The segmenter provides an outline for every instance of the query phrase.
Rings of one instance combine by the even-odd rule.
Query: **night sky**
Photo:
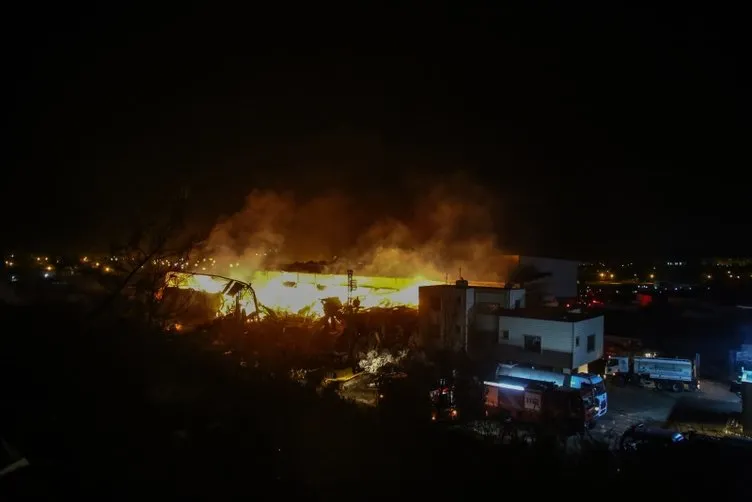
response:
[[[4,219],[0,248],[69,249],[105,246],[118,231],[160,207],[179,186],[190,187],[194,225],[209,225],[220,215],[238,210],[253,187],[290,188],[305,196],[336,188],[373,202],[374,212],[409,206],[416,179],[438,178],[462,169],[498,197],[499,240],[508,249],[524,253],[578,258],[648,256],[749,255],[749,150],[741,141],[749,131],[748,81],[742,73],[742,14],[701,10],[641,10],[565,1],[558,7],[505,10],[424,7],[405,10],[298,10],[293,3],[281,12],[182,7],[178,9],[130,8],[123,1],[106,8],[30,5],[3,15],[6,140],[2,204]]]

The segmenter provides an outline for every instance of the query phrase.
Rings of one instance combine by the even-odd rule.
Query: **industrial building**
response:
[[[466,281],[458,281],[453,285],[424,286],[419,289],[419,325],[421,341],[427,349],[463,350],[472,358],[481,362],[515,361],[565,371],[585,371],[588,364],[602,358],[604,317],[577,310],[569,310],[557,307],[525,308],[525,289],[499,287],[477,286]]]

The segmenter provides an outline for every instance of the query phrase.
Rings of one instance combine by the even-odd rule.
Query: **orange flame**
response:
[[[323,299],[335,297],[345,304],[348,297],[348,276],[343,274],[318,274],[272,271],[261,271],[253,274],[251,283],[260,304],[272,309],[292,313],[308,313],[316,315],[323,315]],[[355,287],[351,293],[351,298],[359,301],[361,307],[366,308],[381,306],[418,306],[418,287],[441,283],[420,277],[408,278],[353,276]],[[201,291],[212,294],[222,294],[229,281],[215,276],[175,273],[169,279],[168,286]],[[223,305],[218,314],[227,314],[234,308],[235,299],[223,294]],[[253,299],[249,294],[241,294],[241,307],[249,313],[254,311]]]

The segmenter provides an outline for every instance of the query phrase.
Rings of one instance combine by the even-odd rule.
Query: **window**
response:
[[[541,336],[524,335],[524,350],[526,351],[540,354],[542,349],[541,346]]]
[[[592,334],[587,336],[587,352],[594,352],[596,343],[595,334]]]
[[[502,330],[499,334],[499,343],[510,340],[509,339],[509,330]]]
[[[581,337],[577,336],[575,338],[575,347],[579,347],[580,345],[580,338]]]

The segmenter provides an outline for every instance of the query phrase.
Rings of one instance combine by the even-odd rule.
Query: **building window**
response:
[[[541,346],[541,337],[539,336],[524,335],[524,350],[526,351],[540,354],[542,349]]]
[[[580,345],[580,338],[581,337],[577,336],[575,338],[575,347],[579,347]]]
[[[509,330],[502,330],[499,334],[499,343],[510,340],[509,339]]]
[[[587,352],[594,352],[596,343],[595,334],[592,334],[587,336]]]

